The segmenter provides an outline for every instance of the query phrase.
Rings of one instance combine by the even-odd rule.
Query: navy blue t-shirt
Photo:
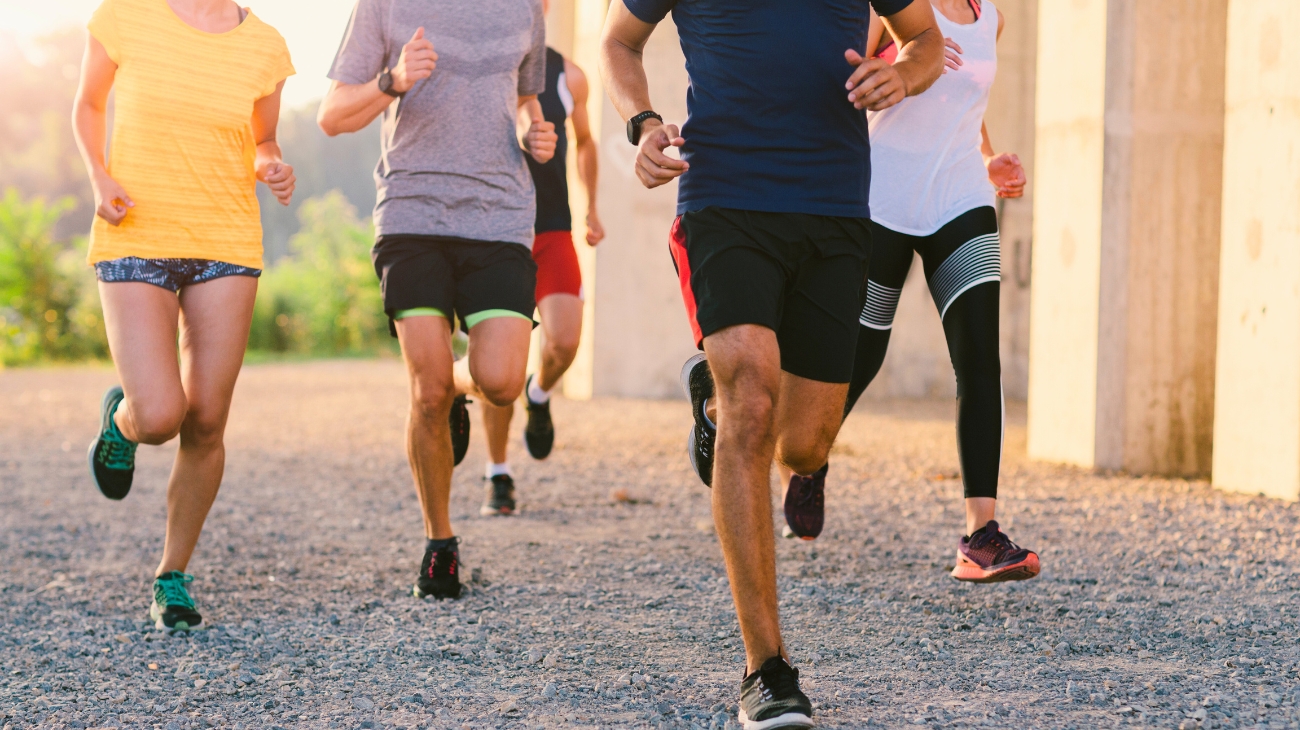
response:
[[[848,48],[864,54],[869,23],[869,3],[881,16],[891,15],[909,6],[913,0],[622,0],[633,15],[647,23],[658,23],[671,10],[678,31],[690,81],[687,98],[688,116],[681,132],[685,142],[681,151],[691,168],[679,178],[678,214],[714,206],[746,210],[869,218],[870,152],[865,112],[852,107],[845,84],[854,69],[843,57]]]

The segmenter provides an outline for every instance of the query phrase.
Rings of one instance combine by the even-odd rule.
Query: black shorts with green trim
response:
[[[745,324],[761,325],[776,332],[783,370],[799,377],[827,383],[848,383],[852,376],[859,325],[858,318],[864,304],[871,245],[869,218],[836,217],[797,213],[774,213],[710,207],[679,216],[672,228],[670,246],[697,346],[703,347],[703,339],[725,328]]]
[[[527,246],[515,243],[482,241],[440,236],[396,234],[380,236],[372,250],[372,259],[381,284],[384,309],[389,318],[391,334],[396,337],[395,319],[408,310],[435,310],[449,319],[454,315],[465,332],[485,313],[509,312],[531,320],[535,309],[536,265]]]

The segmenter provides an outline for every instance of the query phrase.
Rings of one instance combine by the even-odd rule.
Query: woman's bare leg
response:
[[[222,480],[225,454],[223,436],[235,384],[244,359],[257,289],[257,279],[245,276],[229,276],[185,288],[180,295],[180,348],[181,378],[187,403],[184,419],[180,427],[180,445],[169,481],[167,531],[163,555],[155,575],[186,569]]]
[[[167,289],[141,282],[99,283],[99,289],[110,350],[125,397],[113,418],[123,436],[135,442],[155,445],[165,443],[178,433],[185,413],[186,403],[176,351],[179,304],[177,296]]]

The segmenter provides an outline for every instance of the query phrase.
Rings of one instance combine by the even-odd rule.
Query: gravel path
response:
[[[422,551],[420,521],[402,448],[405,383],[399,364],[389,361],[254,366],[243,374],[229,430],[227,478],[193,565],[195,597],[214,628],[188,636],[164,636],[144,620],[150,575],[160,550],[170,448],[143,448],[134,493],[120,505],[99,498],[85,473],[84,449],[92,436],[100,393],[114,378],[106,368],[0,372],[0,727],[307,728],[733,728],[742,654],[705,491],[689,471],[683,451],[688,415],[678,402],[557,402],[558,451],[544,464],[515,459],[524,514],[507,520],[478,518],[484,448],[479,435],[456,481],[453,503],[465,561],[481,579],[461,602],[417,602],[407,594]],[[793,656],[825,727],[1300,727],[1299,510],[1295,505],[1214,492],[1204,483],[1094,475],[1025,461],[1023,411],[1012,410],[1001,508],[1010,534],[1042,554],[1045,572],[1032,582],[991,586],[959,585],[947,576],[962,518],[949,402],[867,403],[848,422],[832,459],[828,530],[818,542],[779,541],[783,619]]]

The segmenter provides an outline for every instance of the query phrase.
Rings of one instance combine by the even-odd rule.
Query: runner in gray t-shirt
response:
[[[373,255],[393,333],[400,341],[411,381],[408,452],[424,516],[427,545],[414,595],[453,598],[460,596],[458,543],[448,517],[452,467],[463,458],[470,434],[465,393],[474,392],[498,406],[513,403],[523,390],[533,311],[536,267],[529,251],[533,238],[535,194],[523,153],[543,164],[553,156],[557,139],[553,123],[546,122],[536,97],[545,87],[545,30],[541,0],[477,0],[471,3],[431,3],[420,0],[359,0],[329,76],[334,82],[320,109],[318,123],[329,136],[360,130],[383,114],[382,154],[375,173],[378,195],[374,216],[377,234]],[[468,367],[454,370],[451,343],[453,315],[471,336]],[[520,117],[529,125],[521,146],[516,130]]]

